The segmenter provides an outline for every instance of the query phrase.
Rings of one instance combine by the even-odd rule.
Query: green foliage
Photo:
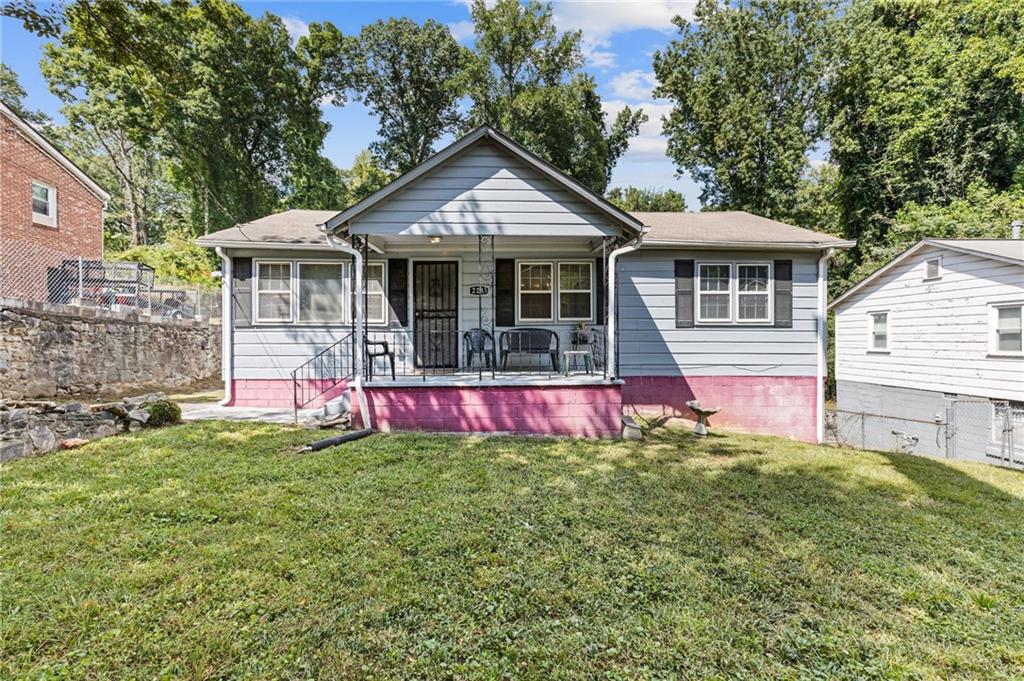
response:
[[[146,427],[161,427],[175,425],[181,423],[181,408],[175,403],[168,400],[157,400],[143,405],[149,414],[149,418],[146,423]]]
[[[583,63],[579,31],[568,31],[559,35],[553,20],[551,6],[536,1],[498,0],[489,9],[484,0],[473,0],[472,9],[476,39],[474,56],[465,72],[467,90],[472,102],[468,125],[490,124],[500,129],[527,148],[595,191],[603,194],[616,163],[647,118],[646,114],[626,107],[617,115],[611,126],[607,125],[593,78],[578,71]]]
[[[724,209],[742,209],[773,218],[786,217],[793,208],[794,193],[807,166],[806,154],[818,138],[817,112],[822,98],[831,14],[829,4],[814,0],[741,0],[730,4],[701,0],[697,6],[693,23],[676,18],[681,36],[654,56],[654,69],[659,83],[655,95],[672,100],[675,105],[664,123],[670,158],[702,185],[701,204]]]
[[[363,150],[356,156],[352,168],[342,172],[347,188],[347,205],[353,204],[374,193],[394,179],[394,175],[380,167],[369,150]]]
[[[379,120],[378,138],[369,147],[385,168],[400,173],[407,171],[433,154],[433,145],[444,134],[456,131],[463,122],[457,105],[464,92],[463,71],[469,52],[456,42],[447,27],[431,19],[420,26],[408,18],[391,19],[364,26],[356,39],[348,43],[353,62],[352,86],[358,97]]]
[[[20,82],[16,73],[7,65],[0,63],[0,101],[13,111],[19,117],[37,127],[47,126],[50,121],[42,112],[30,110],[25,107],[23,101],[27,94]]]
[[[679,191],[669,189],[661,190],[653,188],[640,188],[632,186],[616,187],[609,190],[606,195],[607,199],[620,208],[627,211],[676,212],[686,211],[684,197]]]
[[[154,269],[156,278],[165,283],[199,284],[215,288],[219,283],[212,277],[212,273],[217,267],[216,258],[210,249],[200,247],[194,244],[188,234],[172,233],[166,236],[166,241],[160,244],[135,246],[119,252],[106,252],[107,259],[142,263]]]
[[[1016,0],[966,0],[962,2],[924,3],[854,1],[838,22],[840,29],[830,76],[827,116],[832,160],[840,169],[838,199],[849,236],[860,238],[865,246],[884,241],[898,211],[908,203],[945,205],[967,197],[969,187],[980,182],[999,192],[1009,189],[1024,157],[1024,105],[1020,65],[1024,49],[1021,33],[1024,22],[1024,7]]]
[[[76,450],[3,464],[0,505],[4,510],[0,592],[5,596],[3,678],[236,678],[529,679],[638,678],[993,679],[1018,677],[1024,655],[1024,592],[1019,575],[1024,526],[1011,520],[1024,514],[1024,475],[992,466],[807,445],[783,439],[718,433],[702,441],[683,430],[657,429],[643,442],[377,435],[321,452],[295,455],[294,448],[322,436],[302,429],[250,423],[206,422],[106,438]]]

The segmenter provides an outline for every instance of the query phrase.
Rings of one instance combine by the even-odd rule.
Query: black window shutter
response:
[[[791,260],[774,260],[774,271],[775,287],[774,291],[775,327],[788,328],[793,327],[792,304],[793,284],[792,280],[793,268]]]
[[[694,260],[675,260],[675,278],[676,328],[686,328],[694,326]]]
[[[607,319],[607,311],[605,293],[605,280],[604,273],[605,263],[603,258],[595,258],[594,272],[595,302],[595,319],[597,324],[605,324]]]
[[[495,326],[515,326],[515,301],[516,289],[515,259],[497,259],[495,263]]]
[[[253,259],[249,257],[234,257],[232,261],[232,273],[233,283],[232,300],[233,324],[235,328],[247,328],[252,326],[253,320],[252,300],[253,296]]]
[[[403,327],[408,327],[408,261],[404,259],[388,259],[387,263],[388,273],[387,277],[388,281],[387,297],[390,309],[390,318]]]

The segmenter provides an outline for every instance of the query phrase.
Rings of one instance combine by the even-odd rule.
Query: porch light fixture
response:
[[[437,244],[441,242],[443,238],[441,235],[430,235],[428,238],[430,243],[433,244]]]

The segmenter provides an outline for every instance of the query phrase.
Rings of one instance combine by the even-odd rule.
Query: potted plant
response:
[[[571,335],[571,342],[573,346],[581,345],[585,345],[589,344],[589,333],[586,324],[581,321],[577,321]]]

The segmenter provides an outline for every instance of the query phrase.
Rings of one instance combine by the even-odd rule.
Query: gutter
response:
[[[606,363],[609,378],[617,378],[616,328],[617,324],[616,315],[617,304],[616,279],[617,260],[619,256],[638,250],[643,244],[643,237],[646,232],[646,228],[633,241],[614,250],[609,254],[607,266],[608,274],[608,284],[607,345],[606,349],[607,355]]]
[[[812,243],[804,242],[782,242],[778,241],[764,242],[710,241],[686,241],[648,240],[643,243],[645,248],[696,248],[703,249],[714,248],[742,250],[746,249],[779,250],[791,251],[796,250],[826,250],[854,248],[856,241],[847,240],[824,243],[816,242]]]
[[[221,315],[222,337],[222,374],[224,382],[224,399],[219,402],[219,406],[229,406],[233,401],[233,312],[232,299],[233,277],[232,261],[224,252],[220,246],[215,248],[215,252],[221,260],[221,284],[222,310]]]
[[[364,328],[364,298],[361,294],[363,290],[363,255],[356,249],[326,232],[326,225],[320,225],[321,229],[325,231],[327,242],[333,249],[350,255],[354,257],[355,279],[355,328],[353,341],[355,345],[353,354],[354,362],[354,379],[353,383],[357,397],[364,431],[372,430],[372,423],[371,416],[363,389],[362,380],[364,361],[364,344],[363,340]]]
[[[822,444],[824,440],[825,410],[824,411],[825,381],[828,374],[827,359],[827,294],[828,290],[827,277],[828,260],[832,252],[830,248],[823,252],[818,261],[817,300],[817,330],[816,411],[816,437],[818,444]]]

